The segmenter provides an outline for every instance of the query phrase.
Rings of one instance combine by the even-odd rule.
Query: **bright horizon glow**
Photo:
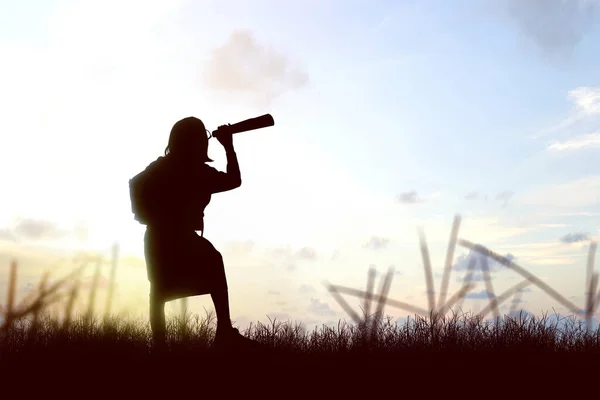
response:
[[[143,229],[130,214],[128,180],[163,153],[171,126],[186,116],[200,117],[209,129],[267,113],[273,114],[276,126],[235,136],[234,142],[241,166],[242,188],[215,196],[206,210],[206,235],[225,256],[234,319],[257,320],[275,314],[313,323],[327,323],[346,316],[322,286],[323,280],[357,288],[365,285],[369,264],[383,273],[390,264],[397,269],[390,297],[426,306],[425,285],[416,227],[425,228],[438,289],[453,217],[462,214],[460,237],[482,244],[502,254],[513,254],[519,263],[578,304],[582,304],[588,241],[597,238],[600,219],[600,174],[597,161],[600,125],[599,31],[585,24],[583,11],[565,14],[550,4],[543,11],[509,0],[503,5],[434,2],[430,4],[374,2],[369,6],[334,1],[282,5],[273,1],[102,1],[46,1],[26,1],[0,5],[0,128],[2,149],[0,183],[5,190],[0,209],[1,262],[17,256],[22,262],[23,285],[39,280],[38,263],[52,247],[59,258],[78,250],[109,252],[114,241],[121,246],[118,307],[132,307],[144,314],[148,286],[143,260]],[[535,312],[561,307],[537,288],[523,297],[525,309]],[[29,226],[18,243],[11,240],[20,218],[49,223],[55,227]],[[515,284],[516,274],[502,270],[492,274],[498,291]],[[217,169],[225,170],[225,156],[219,144],[212,140],[208,151]],[[213,307],[207,298],[193,299],[193,310]],[[36,228],[49,236],[43,243],[31,238]],[[552,26],[542,23],[556,12],[562,17]],[[451,281],[451,292],[459,286],[457,271]],[[388,313],[401,317],[407,313],[389,308]],[[0,297],[4,292],[2,270],[0,265]],[[600,3],[594,0],[591,12],[597,12]],[[468,253],[459,246],[455,257]],[[573,236],[584,240],[567,243]]]

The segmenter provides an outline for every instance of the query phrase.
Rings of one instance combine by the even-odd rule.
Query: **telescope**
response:
[[[219,129],[222,131],[226,131],[232,134],[269,127],[274,125],[274,121],[273,117],[269,114],[265,114],[254,118],[247,119],[230,125],[226,125],[221,127],[211,133],[211,137],[216,137],[220,133]]]

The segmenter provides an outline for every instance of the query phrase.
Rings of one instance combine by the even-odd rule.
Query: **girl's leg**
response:
[[[165,302],[156,290],[151,286],[150,295],[150,323],[153,335],[154,340],[156,344],[163,344],[165,340],[166,332],[165,314],[164,310]]]
[[[164,310],[165,302],[160,292],[157,288],[155,282],[160,282],[161,275],[158,274],[157,268],[161,267],[164,262],[164,257],[159,257],[161,247],[170,245],[161,241],[161,238],[157,231],[147,229],[144,238],[144,250],[147,269],[148,279],[150,283],[149,306],[149,310],[150,324],[155,343],[160,344],[164,343],[166,332],[165,314]]]
[[[231,321],[227,282],[226,277],[223,259],[220,253],[215,248],[213,261],[214,259],[216,271],[213,284],[214,289],[211,291],[211,295],[217,316],[217,330],[230,329],[232,326]]]

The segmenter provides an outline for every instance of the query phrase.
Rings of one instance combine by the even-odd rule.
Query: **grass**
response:
[[[331,294],[347,312],[353,323],[342,320],[335,326],[323,326],[310,330],[296,322],[271,320],[269,324],[256,323],[249,326],[242,334],[263,343],[264,351],[251,353],[220,353],[213,346],[215,319],[209,312],[203,317],[186,313],[169,319],[167,343],[163,349],[153,346],[148,320],[110,314],[112,296],[108,296],[105,316],[93,315],[97,289],[93,284],[84,314],[73,313],[73,304],[80,295],[78,281],[83,267],[51,285],[47,284],[47,275],[42,278],[37,289],[17,304],[15,300],[16,263],[11,264],[5,321],[0,330],[0,369],[14,373],[69,374],[76,376],[128,376],[135,372],[147,377],[153,374],[221,374],[243,376],[254,375],[275,380],[287,379],[291,376],[309,378],[313,381],[325,375],[345,379],[357,374],[357,379],[418,375],[423,371],[435,371],[445,376],[457,373],[488,374],[488,379],[495,379],[491,372],[516,375],[518,370],[526,374],[547,366],[562,371],[594,371],[600,363],[600,330],[591,330],[591,316],[598,306],[597,275],[592,269],[596,246],[592,241],[588,261],[588,294],[585,307],[579,308],[512,260],[508,260],[479,245],[457,238],[460,219],[457,215],[454,222],[439,298],[435,300],[429,257],[424,235],[420,235],[428,294],[428,310],[388,298],[393,270],[385,275],[378,294],[374,293],[375,270],[370,270],[365,291],[327,284]],[[498,261],[523,276],[525,281],[496,296],[491,279],[485,281],[486,288],[492,295],[487,306],[478,314],[461,311],[462,298],[476,286],[471,280],[473,264],[467,269],[464,286],[453,294],[447,293],[451,261],[457,243]],[[574,315],[561,320],[544,315],[540,317],[522,313],[517,316],[500,315],[499,306],[503,301],[521,296],[521,289],[529,285],[536,286],[560,303],[575,311]],[[383,312],[386,305],[407,310],[415,315],[399,326]],[[363,298],[362,317],[349,306],[342,294]],[[115,280],[117,252],[115,248],[110,276],[109,293]],[[100,262],[95,262],[94,281],[100,277]],[[493,313],[493,319],[485,318],[488,313]]]
[[[548,371],[565,379],[571,375],[581,380],[586,373],[592,375],[597,371],[600,357],[600,331],[587,331],[584,321],[568,318],[564,321],[551,320],[548,316],[536,317],[525,314],[492,322],[470,313],[453,313],[447,317],[435,319],[416,316],[403,325],[396,325],[391,318],[380,318],[375,332],[366,333],[371,325],[354,325],[341,320],[337,326],[324,326],[310,330],[295,322],[273,320],[268,324],[253,324],[242,333],[266,346],[262,353],[243,353],[223,354],[213,348],[214,318],[209,314],[203,318],[188,315],[187,321],[180,318],[170,318],[166,349],[159,349],[153,346],[147,320],[131,318],[90,318],[86,315],[74,316],[66,326],[50,316],[40,316],[34,334],[31,319],[21,319],[5,332],[0,345],[0,374],[7,379],[11,376],[53,380],[67,377],[75,385],[98,385],[101,380],[112,387],[134,384],[137,396],[142,390],[153,391],[148,382],[159,378],[168,388],[178,382],[204,381],[203,386],[208,386],[225,376],[233,384],[267,382],[272,391],[276,386],[287,390],[300,384],[313,384],[319,387],[343,387],[361,382],[393,382],[397,380],[407,383],[424,380],[440,380],[475,379],[474,385],[492,380],[504,381],[507,377],[531,377],[537,373],[548,379]],[[433,387],[428,390],[447,392],[440,387]],[[187,393],[194,392],[191,388],[181,390]]]
[[[505,316],[498,321],[486,320],[473,313],[453,313],[437,320],[415,316],[403,324],[396,324],[391,317],[381,318],[374,333],[367,335],[365,325],[358,326],[342,320],[335,326],[322,326],[308,331],[302,324],[288,321],[271,320],[269,324],[252,324],[242,332],[276,353],[289,355],[332,356],[339,354],[384,356],[392,359],[412,355],[463,355],[495,352],[499,355],[514,352],[543,355],[572,354],[600,355],[600,330],[588,331],[583,321],[570,316],[552,320],[546,315],[538,317],[525,313],[515,317]],[[87,316],[77,316],[67,325],[49,316],[41,316],[34,331],[32,319],[23,319],[14,323],[11,329],[4,331],[0,347],[2,362],[11,362],[34,355],[37,359],[71,357],[113,357],[115,353],[136,356],[151,355],[154,349],[147,320],[118,317],[106,319],[91,319]],[[163,353],[201,354],[213,352],[214,316],[208,312],[205,318],[188,314],[186,321],[177,316],[169,320],[167,346]]]

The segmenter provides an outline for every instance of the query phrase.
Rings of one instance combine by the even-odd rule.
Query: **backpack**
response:
[[[158,217],[160,210],[160,177],[157,173],[156,168],[159,159],[152,163],[145,169],[129,180],[129,185],[131,208],[135,220],[143,225],[147,225]]]
[[[129,180],[131,210],[136,221],[143,225],[176,221],[182,221],[192,229],[204,232],[204,209],[211,199],[211,195],[203,191],[189,191],[183,187],[168,174],[173,170],[162,156],[146,167],[147,168]]]

